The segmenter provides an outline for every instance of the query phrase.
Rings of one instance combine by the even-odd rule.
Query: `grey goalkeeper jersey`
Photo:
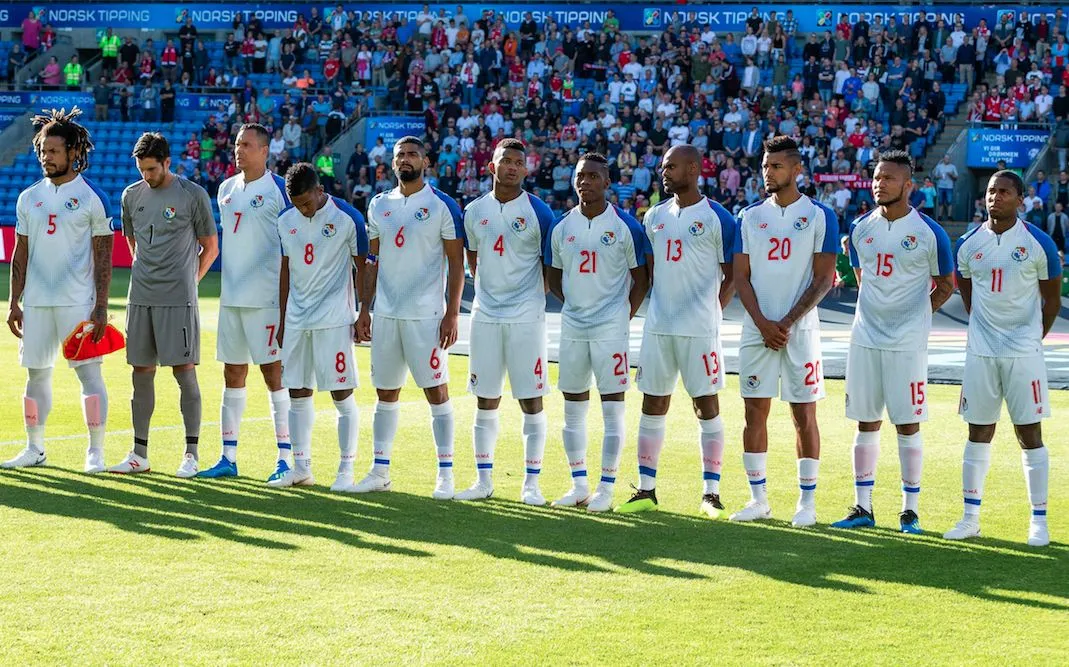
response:
[[[195,303],[197,298],[198,238],[217,234],[208,193],[200,186],[176,174],[169,186],[154,190],[143,180],[128,186],[121,195],[123,234],[136,240],[136,249],[128,295],[130,304],[148,306],[184,306]]]

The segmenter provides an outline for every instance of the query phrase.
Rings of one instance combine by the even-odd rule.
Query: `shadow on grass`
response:
[[[322,487],[275,491],[250,480],[181,481],[155,474],[101,479],[60,469],[9,471],[0,478],[0,505],[42,514],[107,523],[130,532],[181,541],[211,537],[269,549],[296,550],[292,535],[326,538],[347,546],[400,556],[423,558],[436,555],[420,546],[440,545],[473,549],[493,557],[578,572],[632,572],[686,579],[707,579],[716,575],[708,567],[734,568],[792,584],[852,592],[870,592],[866,581],[946,589],[983,599],[1069,612],[1069,551],[1062,545],[1036,551],[1017,543],[988,539],[952,544],[935,535],[905,536],[891,530],[839,531],[826,528],[796,529],[777,521],[746,525],[718,522],[664,512],[622,516],[529,507],[515,502],[495,500],[478,503],[442,502],[398,492],[356,496],[331,493]]]

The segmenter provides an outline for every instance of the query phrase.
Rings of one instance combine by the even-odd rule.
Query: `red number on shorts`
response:
[[[804,382],[805,386],[814,386],[819,384],[820,378],[820,368],[821,364],[820,360],[815,362],[810,362],[805,364],[805,369],[808,371]]]
[[[999,268],[1000,269],[992,269],[991,290],[993,292],[1001,292],[1003,285],[1003,269]]]
[[[619,376],[626,374],[628,368],[627,353],[619,354],[621,353],[614,353],[612,357],[616,363],[614,369],[614,375]]]
[[[542,359],[539,357],[536,362],[534,369],[534,374],[539,377],[543,377],[543,368]]]
[[[404,246],[405,242],[405,237],[403,233],[404,227],[405,226],[401,226],[398,231],[396,235],[394,240],[396,247],[400,248]]]
[[[886,277],[891,276],[893,272],[893,266],[891,261],[895,256],[892,254],[877,253],[877,267],[876,272],[877,276]]]
[[[336,359],[335,368],[338,373],[343,373],[346,369],[346,357],[344,352],[337,352]]]
[[[791,251],[791,238],[778,238],[772,237],[770,239],[772,246],[768,253],[768,260],[775,261],[786,260],[790,257]]]
[[[682,243],[681,239],[667,239],[666,257],[666,261],[673,262],[680,262],[682,255]]]
[[[433,371],[439,369],[441,362],[440,358],[437,354],[438,350],[436,348],[432,350],[429,362],[430,367]]]
[[[582,250],[580,254],[581,259],[582,259],[579,270],[580,273],[596,273],[596,261],[597,255],[596,251],[592,251]]]
[[[310,243],[305,246],[304,259],[306,265],[312,264],[314,260],[314,245]]]
[[[498,256],[503,256],[504,250],[503,235],[499,235],[493,246],[493,251],[500,255]]]
[[[275,343],[276,333],[276,328],[274,324],[270,324],[265,327],[268,332],[268,348],[272,347]]]
[[[925,401],[925,382],[914,382],[910,383],[912,405],[916,406],[919,405],[923,405]]]
[[[718,374],[720,369],[718,355],[715,351],[708,354],[703,354],[702,357],[707,376],[712,377]]]
[[[1031,386],[1033,394],[1034,403],[1038,405],[1042,402],[1041,389],[1041,384],[1039,380],[1034,380],[1031,382]]]
[[[48,227],[46,232],[49,236],[55,234],[57,228],[56,223],[57,214],[49,214],[48,219]]]
[[[243,213],[241,212],[235,212],[235,221],[233,231],[233,233],[237,233],[238,229]]]

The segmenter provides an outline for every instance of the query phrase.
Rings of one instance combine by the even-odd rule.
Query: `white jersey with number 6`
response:
[[[226,306],[258,308],[278,307],[278,279],[281,260],[277,225],[278,215],[291,204],[285,193],[285,180],[271,171],[250,182],[246,182],[244,174],[239,173],[220,184],[217,199],[222,230],[222,267],[220,305]]]
[[[288,258],[290,284],[285,323],[287,330],[310,330],[331,328],[354,324],[356,317],[352,274],[354,257],[367,255],[368,240],[363,217],[346,202],[332,196],[311,218],[307,218],[295,207],[289,207],[278,217],[278,233],[282,242],[282,254]]]

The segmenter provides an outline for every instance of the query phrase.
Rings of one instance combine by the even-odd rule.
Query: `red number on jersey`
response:
[[[916,406],[919,405],[923,405],[925,401],[925,382],[921,381],[922,382],[916,382],[910,383],[912,405]]]
[[[534,369],[534,373],[537,377],[542,378],[543,376],[543,368],[542,359],[539,357],[536,362]]]
[[[307,266],[308,265],[312,264],[314,260],[314,245],[310,243],[305,246],[304,260]]]
[[[343,373],[346,369],[346,356],[344,352],[337,352],[336,359],[335,368],[338,373]]]
[[[581,262],[579,269],[579,273],[596,273],[597,255],[597,251],[592,251],[582,250],[580,254]]]
[[[791,238],[781,238],[772,237],[770,239],[772,246],[768,253],[768,260],[773,261],[786,260],[790,257],[791,251]]]
[[[48,219],[48,226],[46,234],[50,235],[54,235],[57,228],[56,224],[57,214],[49,214]]]
[[[503,235],[499,235],[493,246],[493,251],[500,255],[498,256],[503,256],[504,250]]]
[[[401,226],[398,231],[396,235],[394,240],[396,247],[401,248],[405,245],[405,237],[403,233],[404,229],[404,226]]]
[[[877,267],[876,272],[877,276],[886,277],[891,276],[893,272],[892,258],[894,258],[894,254],[877,253]]]
[[[804,381],[805,386],[814,386],[819,384],[820,378],[820,370],[821,362],[819,361],[806,363],[804,367],[808,371]]]
[[[265,327],[268,333],[268,340],[267,344],[269,349],[275,345],[276,332],[276,328],[274,324],[270,324]]]
[[[628,365],[627,358],[627,353],[619,354],[621,353],[615,353],[611,356],[615,362],[614,375],[619,376],[627,374]]]
[[[999,268],[997,269],[992,269],[991,288],[991,292],[1001,292],[1003,285],[1003,269]]]
[[[682,243],[681,239],[667,239],[666,257],[666,261],[671,262],[680,262],[682,255]]]
[[[718,355],[715,351],[708,354],[703,354],[702,357],[707,376],[712,377],[718,374],[720,369]]]
[[[234,212],[235,220],[234,224],[233,233],[237,233],[238,229],[243,213],[241,212]]]

